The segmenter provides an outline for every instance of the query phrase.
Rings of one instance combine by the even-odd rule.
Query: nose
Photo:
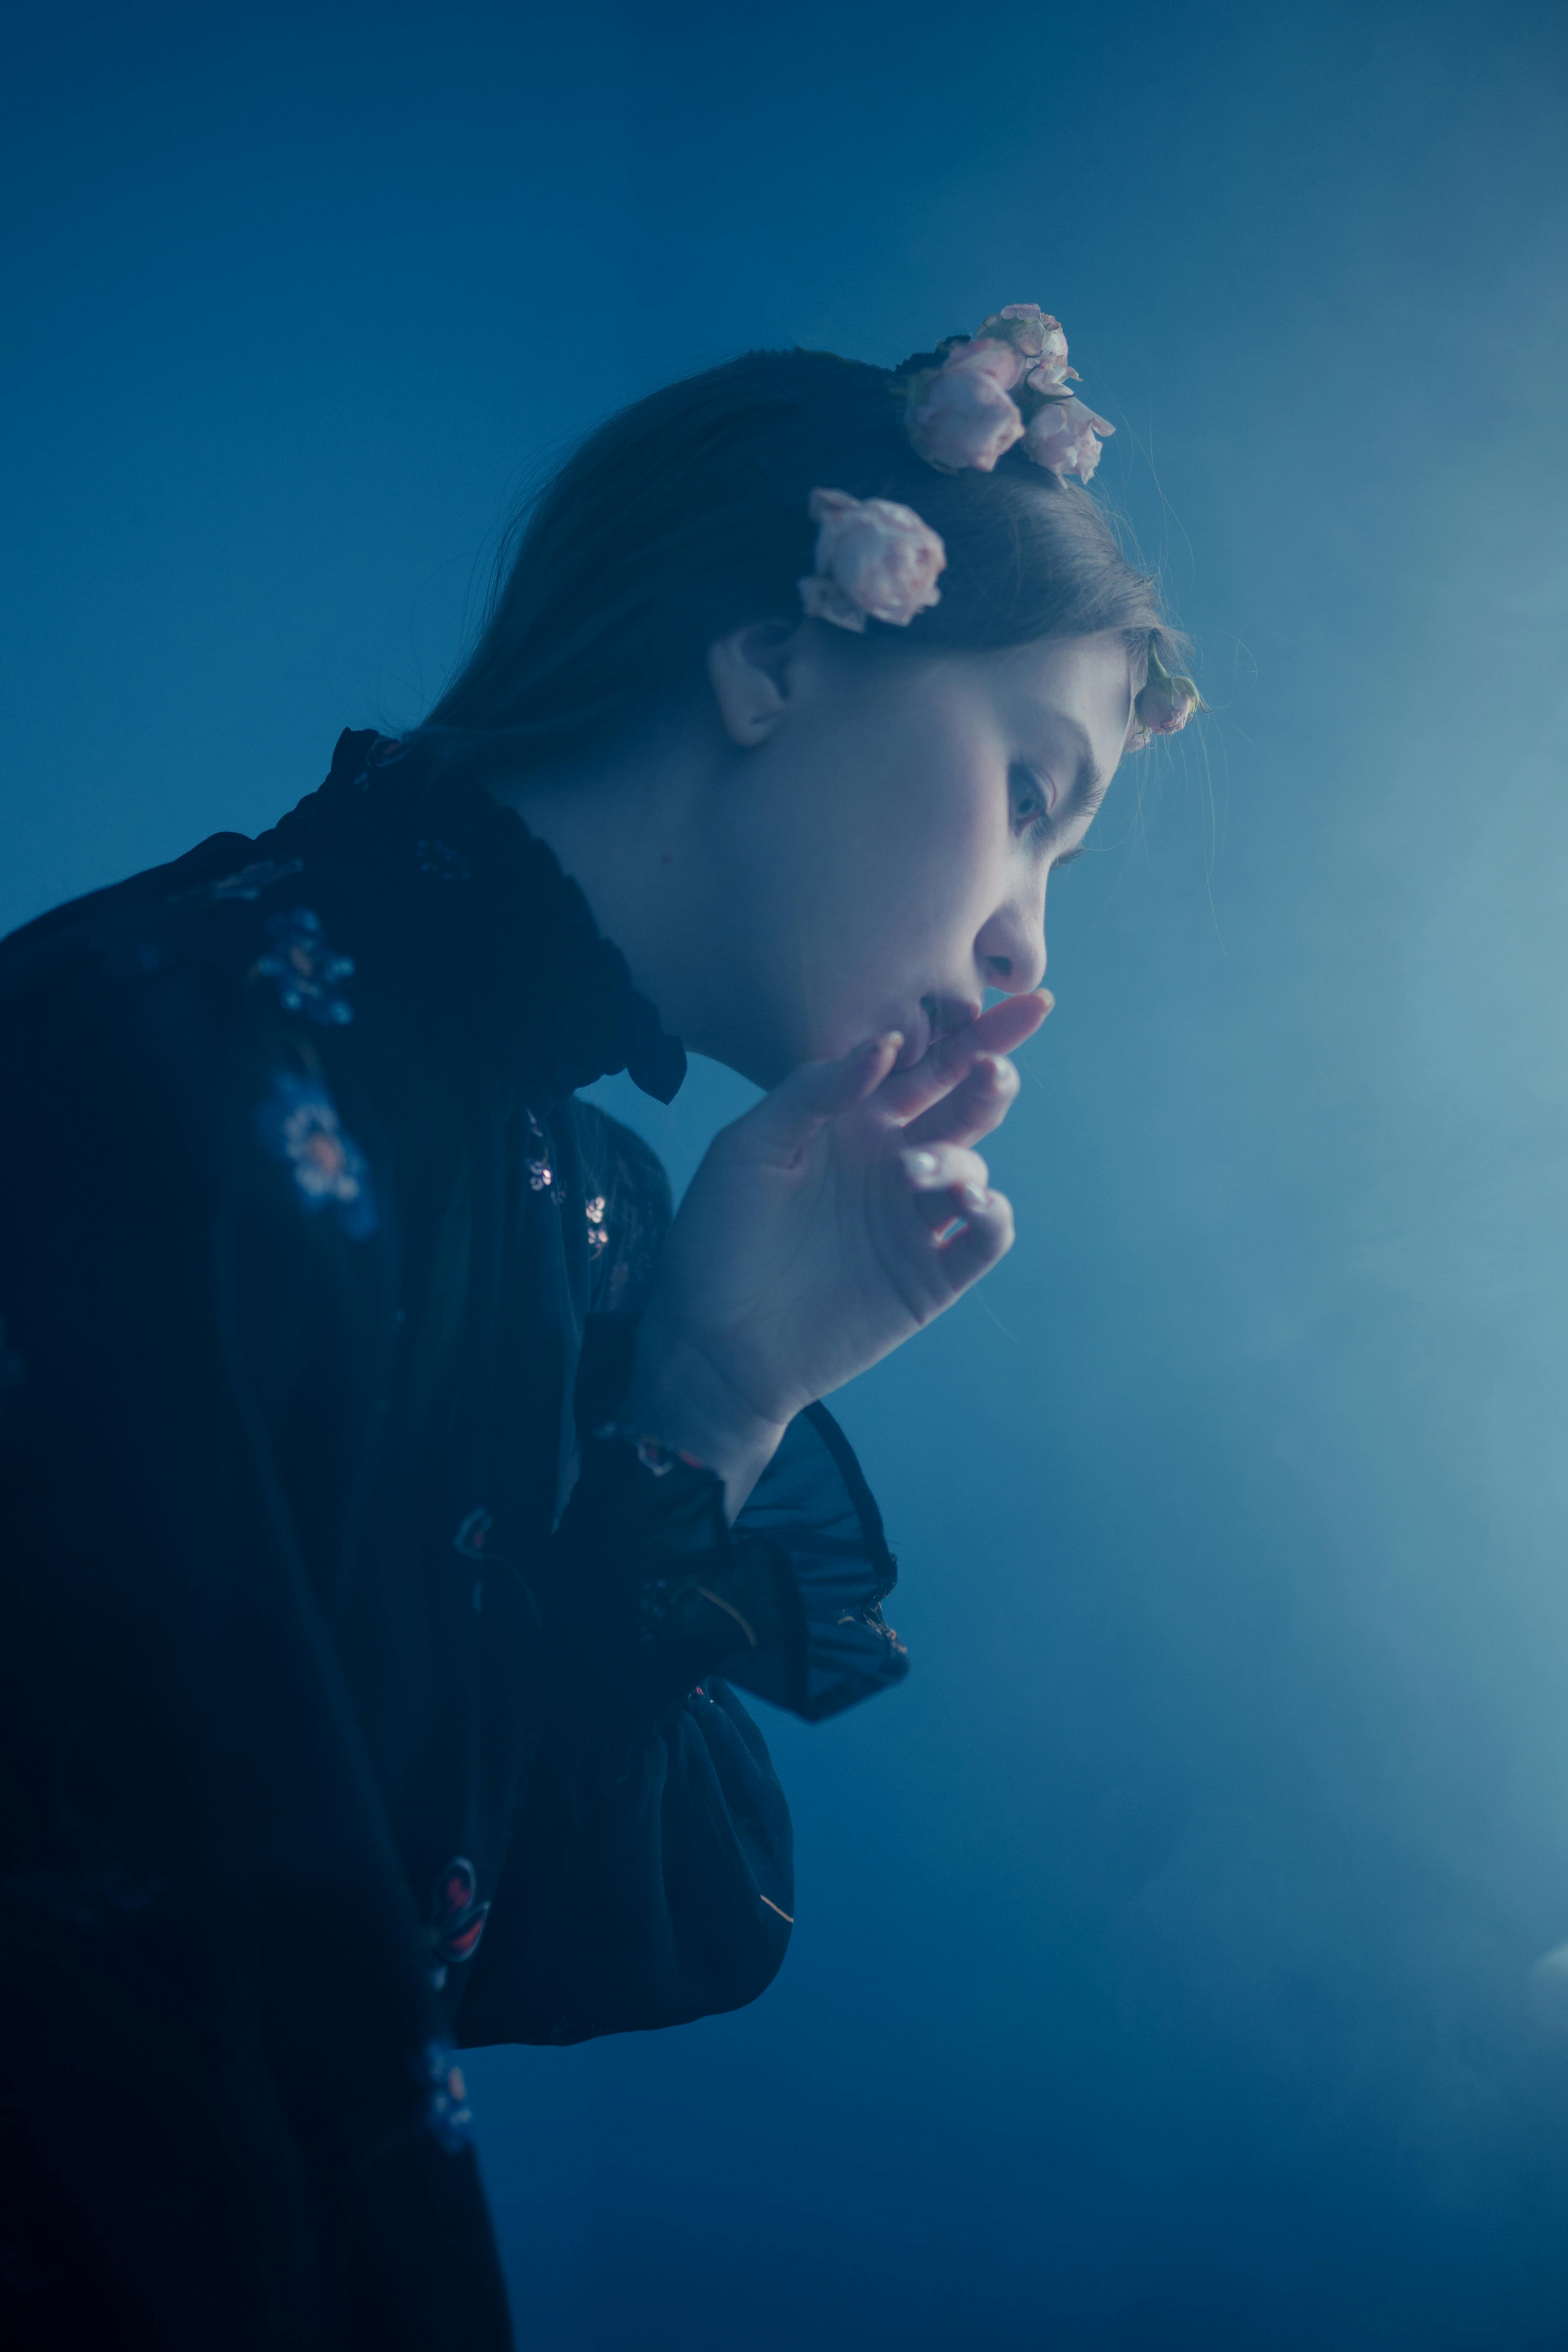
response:
[[[1024,899],[1010,900],[994,912],[978,934],[975,944],[975,961],[984,986],[1009,994],[1021,994],[1037,989],[1044,979],[1047,962],[1045,926],[1045,893],[1043,884],[1026,903]]]

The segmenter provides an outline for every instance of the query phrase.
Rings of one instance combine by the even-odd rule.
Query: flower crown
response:
[[[939,472],[989,471],[1019,442],[1026,457],[1064,478],[1072,474],[1087,486],[1099,464],[1102,438],[1115,430],[1068,389],[1079,373],[1068,364],[1068,342],[1058,320],[1035,304],[1015,303],[986,318],[974,337],[944,340],[938,362],[906,373],[899,386],[909,439],[917,455]],[[913,509],[898,502],[818,487],[809,496],[807,514],[818,526],[814,572],[797,583],[806,615],[861,634],[870,618],[901,627],[941,601],[936,581],[948,562],[942,540]],[[1147,683],[1138,696],[1126,749],[1143,750],[1155,735],[1178,732],[1202,703],[1192,679],[1169,672],[1152,646]]]

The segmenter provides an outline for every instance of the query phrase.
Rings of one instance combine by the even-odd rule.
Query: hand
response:
[[[1052,1005],[1046,993],[1010,997],[934,1045],[918,1066],[896,1071],[897,1034],[872,1040],[841,1061],[805,1065],[713,1141],[672,1225],[640,1333],[628,1416],[649,1434],[701,1460],[725,1476],[732,1511],[773,1454],[785,1424],[802,1408],[874,1364],[942,1312],[1004,1255],[1013,1242],[1013,1213],[973,1146],[1005,1118],[1019,1084],[1007,1053],[1034,1033]]]

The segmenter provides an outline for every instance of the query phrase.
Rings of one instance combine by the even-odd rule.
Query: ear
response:
[[[779,620],[752,624],[709,645],[708,671],[721,723],[732,742],[746,749],[769,741],[784,722],[792,700],[792,673],[800,647],[801,630]]]

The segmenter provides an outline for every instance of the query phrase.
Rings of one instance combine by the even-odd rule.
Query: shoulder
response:
[[[134,998],[138,985],[154,976],[229,968],[244,971],[256,960],[258,940],[282,900],[281,886],[302,871],[300,859],[258,859],[255,845],[246,835],[217,835],[180,858],[51,909],[0,941],[0,996],[13,1007],[50,999],[87,1005],[97,1000],[104,1013]]]
[[[255,860],[244,837],[222,836],[184,858],[55,910],[0,944],[0,1022],[11,1066],[60,1072],[107,1057],[141,1063],[146,1076],[211,1089],[236,1052],[247,1061],[283,1014],[306,1014],[308,1027],[342,1025],[353,1017],[342,986],[353,960],[338,952],[299,887],[300,861]]]
[[[0,944],[0,1090],[14,1114],[50,1139],[50,1151],[92,1166],[110,1187],[166,1192],[189,1223],[222,1200],[256,1206],[265,1214],[324,1212],[310,1223],[364,1239],[377,1225],[367,1150],[381,1140],[353,1048],[353,957],[341,950],[354,926],[331,908],[296,858],[266,858],[245,836],[220,835],[177,861],[58,909]]]

